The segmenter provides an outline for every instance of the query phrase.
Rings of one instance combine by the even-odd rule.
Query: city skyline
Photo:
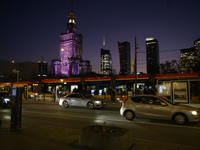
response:
[[[200,14],[200,1],[193,0],[189,1],[172,0],[170,1],[156,0],[148,1],[116,0],[114,4],[111,0],[103,0],[99,1],[89,0],[85,1],[77,0],[73,0],[73,8],[75,18],[76,16],[77,32],[83,35],[83,58],[90,61],[92,66],[92,70],[100,74],[100,49],[103,48],[103,36],[106,40],[105,49],[109,49],[112,56],[113,64],[113,68],[119,71],[119,56],[117,44],[117,41],[122,42],[126,41],[130,42],[131,50],[131,60],[135,58],[134,52],[135,42],[135,37],[137,37],[137,44],[138,50],[137,72],[146,72],[146,38],[153,37],[159,41],[160,57],[160,63],[163,63],[167,60],[180,59],[180,49],[193,47],[193,42],[200,37],[200,22],[197,15]],[[10,1],[4,1],[0,7],[1,16],[0,17],[2,23],[0,25],[0,49],[1,53],[0,60],[7,60],[20,62],[29,61],[36,62],[42,58],[50,64],[52,59],[59,59],[60,41],[60,32],[66,32],[69,13],[71,10],[71,0],[61,0],[57,1],[51,0],[37,0],[33,1],[17,0],[12,0]]]

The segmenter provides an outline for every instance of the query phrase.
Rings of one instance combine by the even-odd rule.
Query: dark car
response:
[[[11,97],[9,93],[10,92],[4,91],[0,91],[0,107],[3,108],[1,107],[6,107],[11,105]]]

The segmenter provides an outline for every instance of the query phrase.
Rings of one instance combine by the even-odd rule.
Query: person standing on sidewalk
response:
[[[114,104],[115,100],[115,96],[116,92],[114,88],[112,88],[111,95],[111,100]]]
[[[53,100],[51,100],[55,102],[56,94],[55,88],[53,88],[52,95]]]
[[[65,95],[71,94],[70,93],[68,89],[65,91]]]

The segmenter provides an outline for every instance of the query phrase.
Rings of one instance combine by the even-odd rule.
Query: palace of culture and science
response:
[[[52,60],[52,72],[54,76],[60,76],[60,75],[69,77],[69,76],[73,75],[84,74],[87,72],[91,72],[92,68],[90,64],[90,61],[86,60],[82,60],[82,41],[83,37],[82,35],[77,33],[77,26],[75,22],[75,17],[73,11],[73,2],[72,0],[71,7],[71,11],[67,25],[67,32],[65,33],[61,33],[60,36],[60,60]]]

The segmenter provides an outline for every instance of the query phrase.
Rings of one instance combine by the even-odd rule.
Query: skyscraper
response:
[[[181,72],[194,72],[195,68],[196,68],[197,64],[195,57],[195,49],[192,47],[193,48],[181,49]]]
[[[130,43],[126,41],[121,43],[119,42],[117,42],[118,44],[119,57],[120,65],[120,75],[130,75],[131,73],[131,60],[130,56],[131,58],[130,49]]]
[[[47,76],[48,69],[47,66],[48,68],[48,63],[47,62],[42,60],[43,61],[38,61],[38,76]]]
[[[195,52],[197,56],[198,61],[200,62],[200,38],[198,38],[198,39],[194,41],[194,46]]]
[[[71,11],[67,25],[67,33],[61,33],[60,36],[60,50],[61,68],[61,74],[66,76],[75,75],[79,74],[79,66],[80,62],[82,59],[82,38],[83,38],[81,34],[77,34],[76,30],[77,28],[77,26],[75,22],[75,17],[73,11],[73,0],[72,0],[71,5]]]
[[[200,64],[200,38],[194,41],[194,47],[189,48],[185,49],[181,49],[181,71],[184,72],[199,72],[200,70],[199,68]]]
[[[110,50],[101,49],[101,74],[105,75],[109,75],[112,74],[112,60],[110,52]]]
[[[146,51],[147,67],[147,74],[151,74],[151,75],[155,74],[159,74],[159,43],[157,39],[151,38],[146,38]]]

